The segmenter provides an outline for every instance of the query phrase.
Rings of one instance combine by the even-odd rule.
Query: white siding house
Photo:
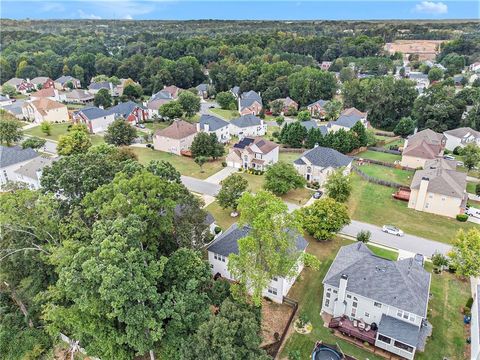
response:
[[[31,148],[23,149],[19,146],[15,146],[9,147],[0,145],[0,190],[4,186],[9,182],[13,182],[18,181],[16,170],[28,163],[33,159],[39,157],[39,154]]]
[[[230,132],[230,124],[227,122],[219,118],[212,115],[203,114],[200,119],[199,123],[197,123],[197,132],[205,132],[209,134],[215,133],[219,142],[223,143],[227,142],[231,139]]]
[[[264,136],[267,130],[267,126],[264,121],[256,116],[252,115],[245,115],[238,118],[231,120],[230,125],[230,134],[234,136],[238,136],[240,138],[247,136],[253,137],[258,136]]]

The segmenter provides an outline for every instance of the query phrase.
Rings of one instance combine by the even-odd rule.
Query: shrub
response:
[[[468,219],[468,215],[466,214],[458,214],[456,217],[457,220],[461,222],[466,222]]]
[[[362,230],[358,232],[356,236],[357,241],[363,242],[364,243],[368,243],[371,237],[371,232],[367,230]]]
[[[222,228],[218,226],[217,225],[214,229],[214,233],[217,234],[219,234],[222,230]]]
[[[278,125],[280,126],[282,125],[284,121],[284,117],[282,116],[277,116],[275,120]]]
[[[224,161],[222,161],[222,167],[226,167],[227,165],[228,164]]]
[[[460,146],[458,146],[454,148],[453,153],[455,155],[461,155],[462,151],[462,147]]]
[[[466,305],[464,306],[467,308],[471,309],[471,308],[473,304],[473,299],[471,296],[467,301]]]
[[[301,354],[299,350],[290,350],[288,353],[288,360],[301,360]]]

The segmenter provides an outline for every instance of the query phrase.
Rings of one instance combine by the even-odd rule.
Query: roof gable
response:
[[[9,147],[0,145],[0,168],[8,167],[9,166],[32,159],[39,156],[39,154],[31,148],[23,149],[19,146],[15,146]]]

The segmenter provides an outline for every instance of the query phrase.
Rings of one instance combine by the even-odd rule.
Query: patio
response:
[[[362,322],[354,320],[355,321],[351,321],[346,317],[340,317],[336,318],[332,318],[327,326],[337,330],[341,333],[348,336],[354,337],[370,344],[373,345],[375,344],[377,331],[370,328],[370,326]]]

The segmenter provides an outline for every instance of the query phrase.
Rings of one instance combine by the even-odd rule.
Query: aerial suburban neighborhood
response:
[[[204,360],[384,360],[480,360],[480,36],[477,3],[452,1],[372,2],[292,2],[216,2],[213,10],[206,2],[104,1],[35,3],[24,1],[1,3],[0,47],[0,359]]]

